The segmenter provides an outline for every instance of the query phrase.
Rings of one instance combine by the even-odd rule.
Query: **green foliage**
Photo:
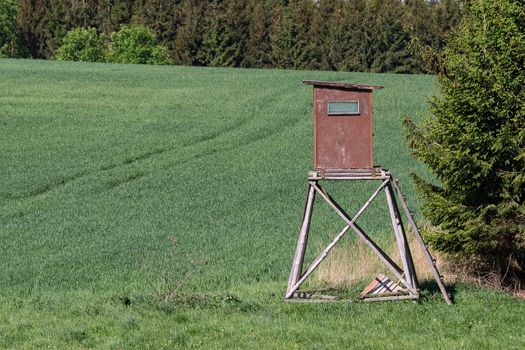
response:
[[[402,18],[405,10],[397,0],[385,0],[373,2],[370,10],[371,16],[368,22],[370,27],[369,32],[370,38],[367,44],[367,49],[371,51],[369,58],[370,71],[374,72],[385,72],[408,73],[415,72],[411,69],[412,61],[411,53],[408,48],[409,36],[403,29],[402,24]]]
[[[142,24],[151,30],[155,35],[158,41],[163,45],[167,46],[169,50],[172,50],[174,41],[176,37],[178,22],[178,1],[154,0],[136,0],[133,5],[131,22],[137,24]]]
[[[16,37],[16,16],[17,12],[15,0],[0,0],[0,57],[5,56],[13,56],[13,50],[15,45]]]
[[[18,24],[17,29],[18,38],[22,46],[20,56],[24,57],[28,56],[38,58],[49,57],[50,54],[46,44],[50,38],[49,33],[49,27],[47,21],[47,11],[43,0],[38,0],[34,1],[30,0],[18,0],[18,7],[17,20]]]
[[[311,33],[310,28],[312,22],[315,6],[313,2],[309,0],[294,0],[289,2],[288,6],[281,9],[280,13],[276,13],[273,29],[271,33],[271,39],[272,59],[274,67],[283,68],[303,69],[307,68],[311,53],[310,46]]]
[[[197,58],[198,52],[201,45],[204,29],[202,25],[204,15],[205,7],[202,1],[196,0],[186,0],[181,3],[178,15],[179,25],[176,38],[174,44],[174,61],[176,64],[193,65],[203,65]]]
[[[197,55],[199,61],[208,66],[238,67],[242,58],[242,53],[248,24],[246,18],[246,14],[242,10],[246,8],[246,1],[230,0],[224,1],[212,1],[205,16],[207,20],[206,26],[206,30],[203,36],[202,44]]]
[[[270,29],[272,22],[272,17],[270,14],[276,9],[270,0],[263,2],[252,2],[248,5],[247,16],[249,22],[247,28],[247,35],[243,58],[242,57],[241,67],[254,67],[267,68],[272,66],[271,59],[270,34]]]
[[[110,42],[106,56],[106,61],[116,63],[151,64],[162,65],[172,63],[166,47],[158,44],[155,35],[147,28],[139,25],[129,26],[124,25],[118,32],[113,32],[110,37]]]
[[[100,62],[104,60],[104,45],[102,36],[98,34],[96,28],[77,28],[68,32],[64,38],[62,45],[56,52],[55,59],[59,60],[72,61]]]
[[[337,31],[339,22],[341,21],[344,14],[342,10],[341,0],[329,0],[320,2],[317,10],[313,12],[312,22],[309,29],[310,35],[308,50],[310,52],[307,64],[309,68],[324,70],[336,70],[336,65],[332,60],[335,56],[325,54],[333,51],[333,46],[337,45],[341,39],[337,37],[336,31]]]
[[[439,79],[442,96],[432,100],[431,109],[433,117],[420,128],[410,121],[406,120],[406,129],[416,157],[426,163],[439,180],[439,186],[416,176],[418,187],[424,201],[423,212],[433,225],[439,226],[439,231],[427,237],[434,248],[440,251],[464,257],[474,256],[486,263],[479,267],[480,271],[492,268],[509,280],[523,273],[525,266],[525,91],[525,12],[522,1],[514,0],[497,1],[477,0],[472,2],[455,37],[444,50],[444,72]]]
[[[62,46],[58,49],[55,58],[59,60],[96,62],[103,62],[153,64],[170,64],[171,61],[165,47],[157,44],[156,39],[153,33],[143,26],[123,26],[119,32],[113,32],[110,36],[110,41],[108,45],[104,44],[103,36],[98,34],[96,28],[77,28],[72,30],[67,33],[63,40]]]
[[[330,59],[337,70],[361,71],[365,71],[369,70],[369,66],[368,57],[371,56],[369,43],[370,39],[368,22],[370,17],[370,6],[367,0],[346,1],[339,20],[332,29],[333,36],[330,53]]]
[[[292,68],[299,69],[343,70],[410,73],[434,71],[433,61],[419,51],[440,53],[446,34],[456,22],[462,0],[445,0],[434,2],[422,0],[399,1],[395,0],[376,1],[368,0],[324,0],[320,1],[302,0],[285,1],[279,0],[216,0],[212,1],[190,0],[90,0],[70,2],[66,0],[18,0],[17,34],[17,55],[39,58],[53,57],[67,32],[73,28],[94,28],[108,37],[123,25],[140,24],[152,31],[161,45],[166,47],[175,64],[232,67]]]
[[[442,52],[451,29],[457,27],[462,9],[461,2],[453,0],[442,0],[430,3],[425,0],[411,0],[407,5],[407,10],[403,15],[403,29],[410,35],[410,44],[408,48],[413,59],[412,65],[413,71],[418,71],[427,72],[435,74],[439,73],[442,65],[440,54]]]

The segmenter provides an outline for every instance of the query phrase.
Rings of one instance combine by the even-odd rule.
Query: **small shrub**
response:
[[[155,64],[160,65],[167,64],[171,64],[171,60],[168,54],[167,48],[158,44],[155,36],[150,30],[143,26],[122,26],[120,30],[111,34],[110,43],[106,57],[107,62],[120,63],[147,64]]]
[[[97,32],[95,28],[75,28],[67,33],[63,40],[62,46],[58,50],[55,56],[56,60],[73,61],[99,62],[104,60],[104,47],[102,37]]]
[[[175,238],[170,238],[170,248],[164,260],[161,264],[156,266],[144,265],[143,268],[145,279],[148,284],[153,290],[156,299],[166,303],[176,301],[184,303],[189,299],[181,293],[183,289],[197,274],[199,274],[207,263],[207,259],[201,251],[194,255],[186,255],[187,263],[178,270],[173,269],[177,255],[176,249],[177,243]]]

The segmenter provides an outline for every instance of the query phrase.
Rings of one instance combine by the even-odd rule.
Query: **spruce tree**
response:
[[[244,0],[223,0],[210,2],[206,16],[205,30],[203,35],[201,48],[200,46],[197,56],[201,62],[208,66],[231,67],[235,67],[239,66],[241,62],[247,35],[248,21],[246,17],[247,2]]]
[[[371,72],[385,72],[408,73],[415,72],[412,67],[414,59],[409,49],[409,35],[403,28],[403,16],[408,7],[395,0],[373,1],[371,10],[370,33],[369,52],[368,59]]]
[[[319,2],[313,13],[312,22],[310,26],[309,33],[310,40],[308,48],[309,54],[309,60],[307,64],[307,69],[326,70],[335,70],[338,62],[334,62],[330,59],[338,57],[330,54],[338,44],[337,32],[337,28],[342,20],[342,0],[325,0]]]
[[[369,67],[367,59],[370,46],[369,24],[371,15],[370,10],[370,5],[368,0],[355,0],[345,2],[343,6],[342,20],[340,26],[335,28],[334,37],[335,38],[330,55],[331,54],[333,62],[339,62],[337,65],[338,70],[361,71],[368,71]]]
[[[177,6],[173,0],[137,0],[134,4],[132,20],[133,23],[143,25],[152,30],[160,44],[168,45],[172,44],[176,37],[177,13]]]
[[[309,0],[291,0],[280,12],[276,14],[272,30],[271,37],[272,60],[274,67],[281,68],[306,69],[310,61],[311,49],[310,51],[311,35],[310,28],[312,21],[315,6],[313,2]]]
[[[247,11],[248,17],[247,34],[245,48],[243,52],[243,57],[241,63],[241,67],[252,68],[254,67],[265,68],[271,67],[270,28],[272,15],[275,10],[273,2],[267,1],[263,2],[257,1],[250,1]]]
[[[202,65],[204,64],[197,59],[197,54],[202,42],[203,33],[204,13],[206,8],[205,1],[199,0],[183,0],[180,5],[177,13],[178,27],[174,44],[174,64],[193,65]]]
[[[478,272],[498,272],[505,283],[522,280],[525,267],[525,22],[525,11],[522,0],[473,0],[469,6],[455,37],[449,43],[444,52],[443,74],[438,78],[442,94],[431,101],[432,117],[419,127],[407,119],[405,123],[408,139],[416,157],[425,163],[439,181],[432,182],[415,175],[417,187],[423,200],[423,213],[438,230],[426,234],[426,238],[436,250],[477,262]]]
[[[440,65],[440,59],[439,54],[443,51],[448,35],[458,24],[461,13],[461,8],[459,0],[442,0],[438,2],[429,2],[425,0],[411,0],[406,2],[406,8],[404,12],[403,26],[405,31],[410,35],[410,49],[411,55],[414,59],[413,67],[415,72],[431,73],[435,74],[439,73]]]

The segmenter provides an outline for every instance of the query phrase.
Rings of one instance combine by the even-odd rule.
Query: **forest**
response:
[[[404,73],[437,73],[439,69],[439,55],[445,44],[449,34],[459,21],[463,6],[461,0],[316,0],[265,0],[215,0],[211,1],[195,0],[0,0],[0,55],[6,57],[53,59],[66,34],[76,28],[94,29],[106,40],[124,25],[140,25],[149,29],[155,36],[157,41],[167,49],[171,63],[179,65],[256,68],[273,68]]]

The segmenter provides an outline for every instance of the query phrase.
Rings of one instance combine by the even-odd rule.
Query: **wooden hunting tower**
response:
[[[419,299],[419,288],[414,265],[397,201],[399,200],[417,241],[428,262],[440,290],[447,303],[451,303],[433,259],[421,235],[397,181],[389,171],[374,165],[373,153],[372,104],[372,92],[380,86],[306,80],[304,84],[313,85],[314,105],[314,170],[308,173],[308,193],[300,231],[290,273],[285,299],[311,299],[334,300],[336,297],[298,289],[329,254],[331,250],[348,231],[352,231],[367,245],[386,267],[393,277],[378,275],[360,295],[359,299],[371,301],[398,299]],[[345,223],[344,227],[321,253],[307,268],[303,269],[304,260],[313,208],[316,195],[320,196],[336,213]],[[378,195],[384,191],[388,210],[400,257],[400,262],[395,262],[357,223],[358,219]],[[352,217],[322,188],[319,182],[326,180],[377,180],[382,182],[356,213]]]
[[[373,169],[373,141],[372,118],[372,90],[384,88],[381,86],[363,85],[343,83],[315,81],[304,81],[305,84],[313,85],[314,89],[314,168],[319,170],[330,169]]]

